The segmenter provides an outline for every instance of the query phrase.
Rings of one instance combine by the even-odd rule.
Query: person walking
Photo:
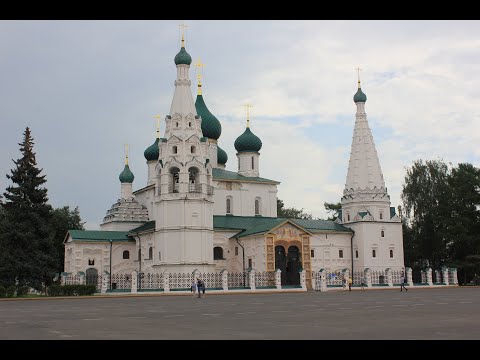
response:
[[[400,280],[401,282],[401,290],[402,292],[404,288],[407,292],[408,290],[405,286],[404,284],[407,282],[407,278],[405,276],[403,272],[402,272]]]
[[[191,291],[193,295],[194,299],[196,295],[197,285],[195,281],[196,280],[193,280],[191,286]]]
[[[361,290],[364,291],[364,287],[366,286],[366,280],[364,276],[362,276],[361,281]]]
[[[352,277],[349,277],[348,279],[348,283],[349,291],[351,291],[353,281]]]

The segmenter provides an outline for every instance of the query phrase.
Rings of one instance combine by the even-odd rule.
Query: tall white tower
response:
[[[212,168],[208,154],[208,143],[202,134],[200,118],[197,114],[191,91],[191,82],[188,75],[192,57],[185,51],[184,36],[182,33],[182,44],[180,52],[175,56],[177,75],[174,94],[169,115],[165,117],[166,124],[164,137],[160,139],[158,162],[156,166],[156,186],[155,195],[156,216],[155,243],[159,253],[155,258],[154,266],[161,271],[167,269],[171,272],[191,272],[196,269],[207,272],[214,270],[213,253],[213,201]]]
[[[353,133],[350,157],[345,187],[341,201],[342,209],[340,223],[354,230],[355,234],[352,240],[352,250],[354,270],[362,270],[367,267],[373,270],[383,270],[390,268],[398,270],[404,268],[403,243],[402,229],[400,219],[395,213],[395,208],[391,208],[390,196],[388,195],[374,142],[365,111],[366,95],[361,91],[360,78],[358,78],[358,89],[353,99],[357,108],[355,124]]]

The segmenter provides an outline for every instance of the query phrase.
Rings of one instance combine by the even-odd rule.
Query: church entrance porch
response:
[[[299,250],[297,246],[289,246],[287,253],[283,245],[279,245],[275,247],[275,268],[281,270],[281,285],[300,285],[300,274],[301,266],[300,255]]]

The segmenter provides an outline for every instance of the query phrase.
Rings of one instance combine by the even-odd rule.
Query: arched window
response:
[[[200,185],[198,180],[199,174],[199,170],[195,167],[191,167],[189,170],[189,192],[201,192],[201,185]]]
[[[173,146],[172,151],[173,154],[177,154],[177,146]]]
[[[195,154],[196,150],[196,147],[195,146],[191,146],[191,153],[194,154]]]
[[[254,166],[254,158],[252,155],[251,160],[252,171],[255,167]]]
[[[176,123],[176,127],[178,128],[179,127],[179,123],[177,121]]]
[[[123,253],[123,259],[128,259],[130,258],[130,254],[128,250],[124,250]]]
[[[231,197],[228,197],[226,200],[226,212],[227,214],[231,214],[232,201]]]
[[[149,247],[149,259],[153,259],[153,247]]]
[[[393,258],[393,251],[394,250],[390,249],[390,258]]]
[[[223,260],[223,249],[220,247],[214,247],[214,260]]]
[[[191,127],[191,122],[190,123],[189,121],[188,126]]]
[[[89,258],[88,263],[89,266],[94,265],[94,259],[90,259]]]
[[[383,218],[383,213],[384,212],[380,211],[379,216],[380,220],[384,219]]]
[[[351,214],[347,213],[347,221],[350,221],[350,215]]]
[[[179,191],[179,172],[180,170],[176,167],[172,167],[170,170],[169,190],[170,193],[178,193]]]
[[[257,198],[255,200],[255,215],[260,215],[260,200],[261,199]]]
[[[355,255],[357,259],[358,257],[358,250],[355,250]]]
[[[381,230],[381,237],[384,237],[385,235],[385,231],[383,230]]]
[[[372,251],[372,257],[375,258],[376,258],[376,251],[374,248]]]

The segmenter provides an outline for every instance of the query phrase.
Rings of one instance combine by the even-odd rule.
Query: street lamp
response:
[[[109,287],[111,291],[112,285],[112,246],[113,242],[111,238],[110,241],[110,263],[109,280]]]

